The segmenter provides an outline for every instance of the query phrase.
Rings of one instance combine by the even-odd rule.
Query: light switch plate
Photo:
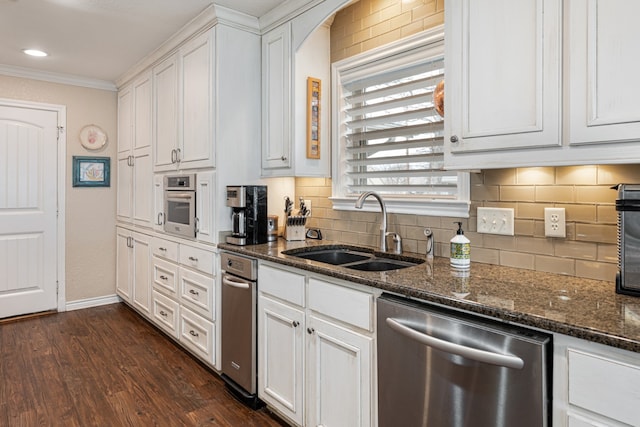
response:
[[[477,212],[477,232],[489,234],[507,235],[514,236],[514,209],[510,208],[494,208],[478,207]]]
[[[566,216],[564,208],[544,208],[545,228],[545,236],[550,237],[566,237]]]

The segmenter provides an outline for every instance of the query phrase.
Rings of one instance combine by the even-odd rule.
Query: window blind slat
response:
[[[443,72],[436,75],[429,76],[411,81],[377,89],[364,91],[365,87],[358,87],[347,93],[344,99],[349,104],[360,104],[374,99],[378,99],[388,97],[393,97],[403,93],[419,92],[431,96],[437,84],[443,77]]]
[[[368,141],[398,137],[408,137],[436,132],[442,129],[442,125],[439,121],[438,123],[431,123],[409,126],[405,126],[388,129],[377,130],[368,132],[360,132],[351,134],[346,136],[347,140],[351,142],[356,141]]]
[[[442,140],[444,132],[440,130],[439,132],[433,133],[430,138],[426,138],[403,141],[394,141],[370,145],[350,146],[346,147],[346,151],[351,154],[377,153],[381,151],[389,151],[399,149],[413,149],[420,148],[425,153],[443,153],[444,149]]]

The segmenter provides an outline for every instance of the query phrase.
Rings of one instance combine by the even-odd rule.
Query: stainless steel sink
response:
[[[345,249],[327,249],[323,250],[308,252],[303,252],[299,254],[295,254],[296,257],[336,265],[340,265],[370,259],[372,254],[358,253]]]
[[[405,268],[417,265],[423,262],[411,262],[403,261],[392,259],[372,259],[365,261],[352,264],[345,267],[352,269],[363,271],[386,271]]]
[[[319,246],[312,248],[307,248],[287,250],[282,252],[283,254],[305,259],[362,271],[387,271],[405,268],[421,264],[424,260],[416,258],[398,256],[396,255],[386,257],[384,253],[374,252],[372,250],[363,248],[339,246]]]

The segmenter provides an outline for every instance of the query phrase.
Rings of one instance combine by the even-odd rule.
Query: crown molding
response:
[[[0,64],[0,74],[13,77],[17,77],[56,83],[83,87],[111,91],[118,91],[114,82],[104,80],[87,78],[68,74],[50,72],[15,66]]]
[[[260,35],[258,18],[227,8],[214,4],[212,4],[183,27],[151,53],[143,58],[116,80],[116,86],[120,87],[130,81],[143,71],[165,58],[174,52],[180,45],[210,29],[216,25],[221,24],[244,31]]]

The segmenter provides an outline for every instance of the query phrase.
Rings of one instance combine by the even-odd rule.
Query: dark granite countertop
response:
[[[236,246],[224,243],[217,245],[222,249],[373,287],[386,291],[496,318],[500,320],[567,335],[635,352],[640,352],[640,298],[615,294],[615,283],[473,262],[466,277],[450,267],[448,258],[436,257],[422,264],[404,269],[382,272],[359,271],[303,259],[281,253],[285,250],[332,244],[336,242],[320,241],[288,242],[281,238],[276,242],[250,246]],[[425,259],[422,255],[407,253],[405,255]]]

